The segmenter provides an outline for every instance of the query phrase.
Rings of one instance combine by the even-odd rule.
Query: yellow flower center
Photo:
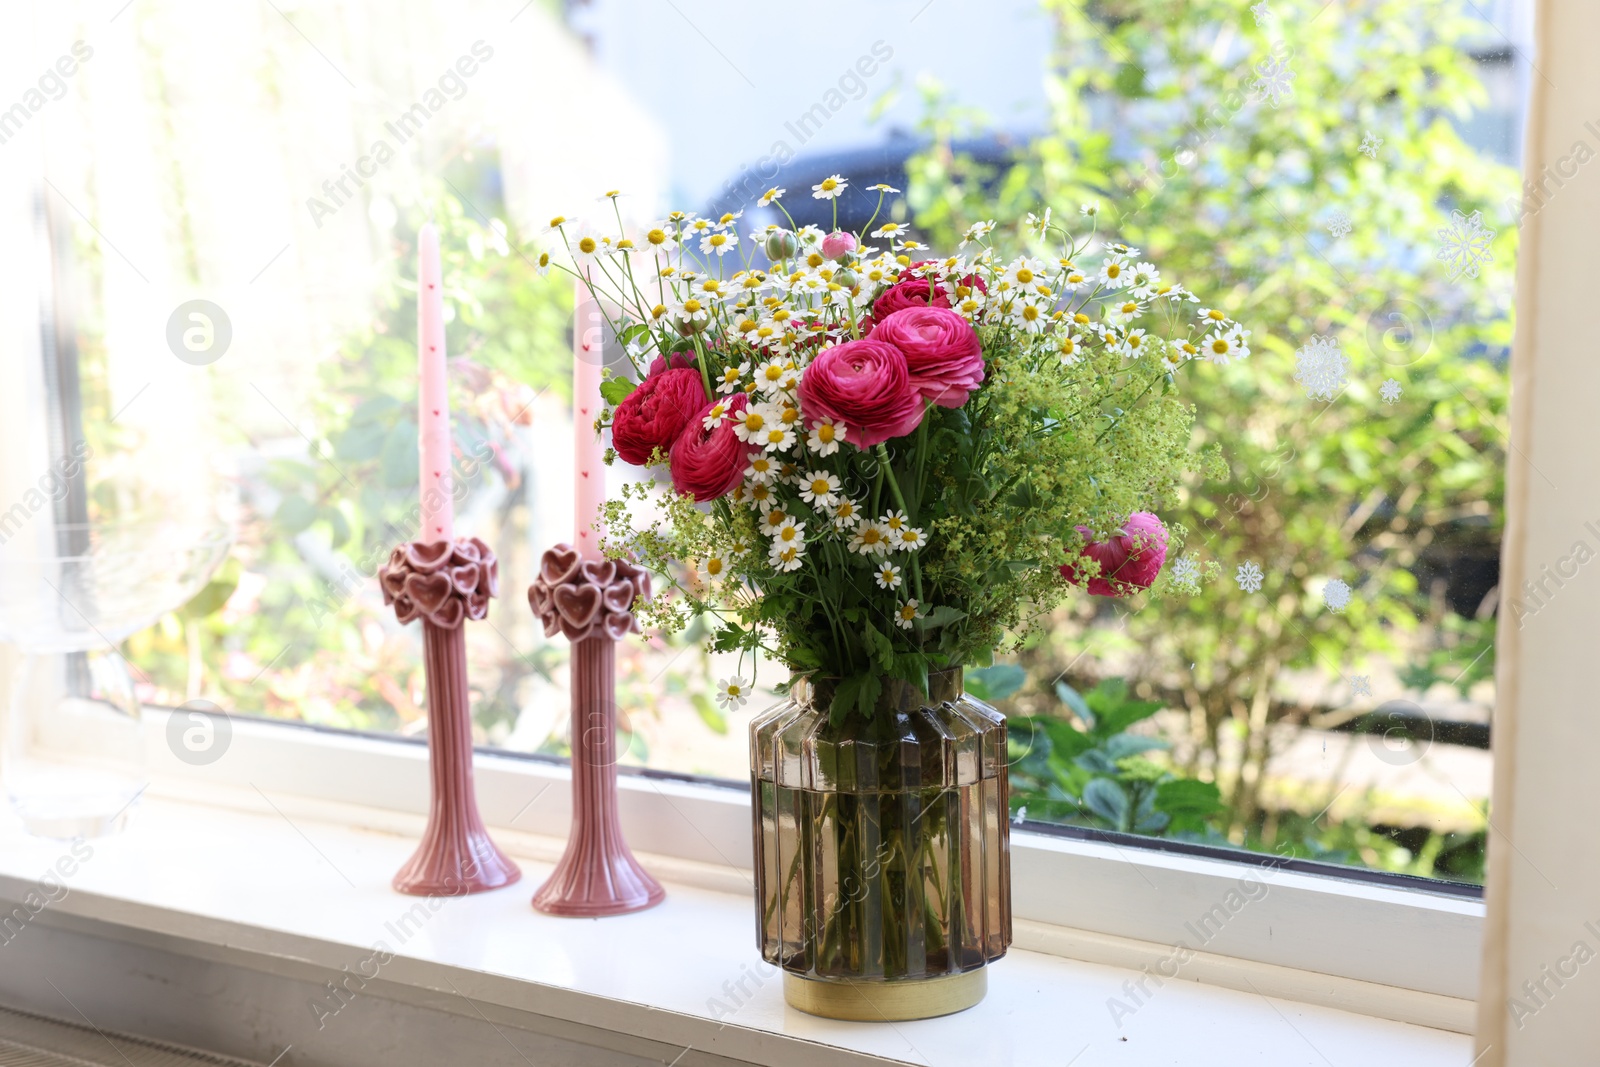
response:
[[[821,191],[830,192],[837,188],[838,184],[834,179],[830,177],[821,182]]]
[[[1217,354],[1223,354],[1227,352],[1229,348],[1228,342],[1224,339],[1218,338],[1211,345],[1213,352]]]
[[[1018,283],[1026,285],[1032,281],[1034,277],[1034,273],[1029,269],[1024,267],[1019,269],[1016,275],[1016,279]]]
[[[1120,276],[1120,265],[1114,263],[1107,265],[1106,272],[1108,278],[1114,279]]]
[[[691,298],[685,301],[684,310],[692,314],[698,312],[702,309],[702,305],[696,298]]]
[[[824,443],[830,443],[834,441],[836,432],[834,426],[828,423],[824,423],[816,428],[816,432],[820,441]]]
[[[811,483],[811,491],[817,495],[824,495],[828,493],[831,484],[825,479],[814,479]]]
[[[757,431],[763,428],[765,423],[764,417],[761,413],[754,411],[748,411],[744,416],[744,424],[746,428],[752,431]]]
[[[807,256],[807,265],[813,268],[817,268],[825,261],[823,256],[820,253],[814,252]]]
[[[592,254],[598,246],[597,242],[593,238],[585,236],[579,239],[578,244],[579,250],[585,254]]]
[[[667,240],[665,232],[659,228],[655,228],[648,231],[645,237],[646,241],[653,246],[661,246],[665,244]]]
[[[564,224],[565,220],[564,216],[558,216],[553,217],[550,221],[550,228],[557,228]]]
[[[1224,313],[1218,309],[1212,309],[1207,312],[1208,317],[1214,321],[1223,321],[1226,317]]]

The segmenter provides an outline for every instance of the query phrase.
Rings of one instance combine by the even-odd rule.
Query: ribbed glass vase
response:
[[[788,700],[757,717],[750,725],[759,941],[764,959],[785,969],[785,994],[793,1007],[830,1017],[885,1021],[947,1014],[978,1003],[986,990],[985,964],[1002,956],[1012,940],[1005,719],[999,712],[962,692],[960,669],[931,675],[928,698],[899,680],[886,679],[873,717],[852,716],[838,728],[829,724],[826,695],[804,678],[795,682]]]

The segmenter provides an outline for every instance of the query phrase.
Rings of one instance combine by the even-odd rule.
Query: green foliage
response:
[[[1092,5],[1050,0],[1058,37],[1050,127],[1004,167],[982,166],[952,148],[967,127],[945,116],[935,93],[927,127],[935,144],[914,163],[909,196],[917,221],[936,246],[952,243],[973,219],[1018,217],[1039,199],[1102,201],[1101,227],[1209,293],[1233,316],[1257,324],[1251,359],[1190,380],[1196,447],[1220,446],[1224,464],[1163,516],[1190,529],[1192,546],[1228,573],[1251,559],[1267,574],[1260,594],[1244,593],[1230,581],[1126,615],[1124,642],[1097,641],[1095,655],[1113,651],[1203,724],[1195,765],[1216,766],[1225,730],[1245,728],[1244,763],[1219,774],[1236,836],[1255,826],[1260,771],[1271,754],[1270,724],[1306,712],[1277,698],[1283,672],[1311,670],[1339,679],[1367,656],[1408,663],[1407,685],[1491,676],[1490,644],[1487,620],[1463,638],[1467,623],[1416,578],[1432,552],[1493,556],[1502,517],[1511,273],[1516,243],[1514,221],[1499,207],[1518,191],[1516,174],[1465,145],[1452,123],[1486,100],[1465,48],[1483,26],[1463,0],[1366,0],[1362,3],[1274,2],[1274,17],[1257,27],[1244,0],[1170,0]],[[1294,351],[1315,334],[1337,337],[1352,362],[1349,387],[1332,403],[1312,402],[1294,379]],[[1435,254],[1452,209],[1481,212],[1496,236],[1479,276],[1452,278]],[[1034,654],[1041,671],[1083,653],[1108,620],[1103,612],[1074,614]],[[1275,54],[1294,70],[1293,99],[1276,109],[1251,96],[1258,65]],[[1320,588],[1337,576],[1356,590],[1350,608],[1339,616],[1322,608]],[[1335,208],[1355,219],[1355,231],[1336,241],[1326,227]],[[1380,404],[1375,391],[1390,376],[1403,386],[1398,403]],[[1375,159],[1358,151],[1367,129],[1384,139]]]
[[[1192,834],[1203,831],[1211,818],[1224,809],[1215,784],[1180,777],[1143,754],[1166,749],[1168,744],[1153,735],[1130,730],[1162,708],[1161,702],[1130,699],[1125,681],[1108,678],[1083,695],[1061,680],[1053,687],[1065,714],[1009,717],[1008,738],[1013,807],[1057,821],[1085,822],[1121,832],[1149,834]]]
[[[170,626],[154,628],[130,642],[142,669],[167,692],[195,695],[197,689],[240,711],[289,716],[354,728],[397,729],[419,720],[420,670],[376,628],[376,571],[395,544],[415,536],[418,520],[415,232],[429,218],[439,227],[446,302],[453,438],[457,448],[458,510],[483,497],[504,502],[497,517],[508,522],[531,459],[520,433],[537,392],[569,393],[571,283],[539,273],[536,257],[503,225],[471,216],[454,197],[438,195],[405,211],[379,281],[373,317],[319,366],[318,380],[306,391],[314,417],[306,426],[314,438],[301,454],[274,453],[252,477],[250,502],[256,506],[230,561]],[[495,637],[501,656],[473,671],[484,692],[473,703],[480,728],[508,728],[515,717],[515,684],[529,673],[550,673],[555,649],[542,645],[531,655],[518,654]],[[250,583],[237,611],[220,611],[246,577]],[[514,597],[492,611],[517,610]]]

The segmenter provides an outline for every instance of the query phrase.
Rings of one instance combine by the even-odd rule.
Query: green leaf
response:
[[[1058,699],[1087,723],[1093,723],[1095,718],[1082,696],[1074,688],[1064,681],[1057,681],[1053,687]]]
[[[1019,690],[1026,681],[1026,670],[1015,664],[999,664],[994,666],[967,671],[964,677],[964,684],[967,691],[979,699],[991,702],[1002,700]]]
[[[942,605],[937,607],[915,622],[916,627],[925,630],[931,630],[948,625],[967,617],[967,613],[951,606]]]
[[[1192,779],[1174,779],[1161,783],[1156,789],[1154,804],[1156,809],[1171,816],[1174,830],[1202,830],[1207,820],[1225,811],[1219,788],[1215,784]]]
[[[274,514],[274,520],[287,536],[293,536],[307,529],[317,516],[316,508],[301,497],[289,495],[283,498]]]
[[[1122,786],[1112,778],[1094,778],[1084,787],[1082,801],[1092,813],[1113,824],[1115,828],[1121,829],[1124,825],[1130,810],[1130,799]]]
[[[636,383],[624,378],[610,378],[600,384],[600,393],[605,401],[614,407],[619,404],[638,387]]]
[[[237,559],[230,555],[208,583],[178,611],[179,617],[193,621],[202,619],[221,609],[237,588],[241,567]]]
[[[384,442],[380,459],[380,479],[383,485],[390,488],[408,488],[419,484],[419,458],[417,425],[408,421],[396,424],[391,428]]]
[[[725,717],[706,694],[696,691],[691,696],[691,703],[706,726],[718,735],[726,735],[728,731],[728,725]]]

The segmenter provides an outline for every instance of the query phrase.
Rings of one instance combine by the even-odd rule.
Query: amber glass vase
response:
[[[783,968],[789,1004],[812,1014],[871,1021],[923,1018],[961,1010],[983,999],[987,964],[1003,955],[1011,941],[1010,887],[1005,719],[995,709],[963,693],[960,669],[933,674],[926,701],[914,687],[888,678],[871,720],[854,715],[837,728],[829,724],[826,684],[797,679],[788,700],[757,717],[751,727],[758,935],[762,956]]]

